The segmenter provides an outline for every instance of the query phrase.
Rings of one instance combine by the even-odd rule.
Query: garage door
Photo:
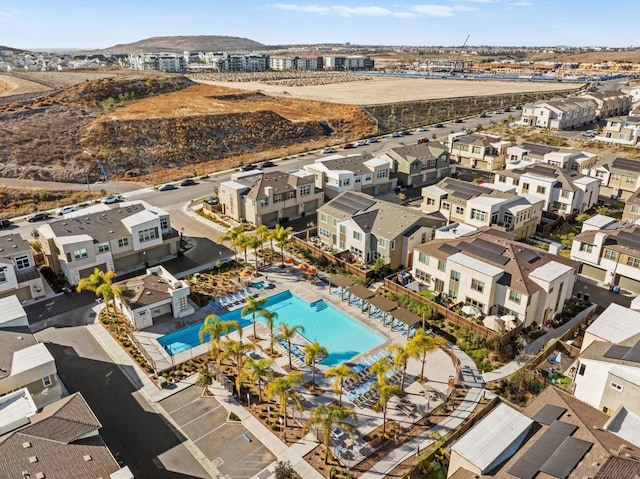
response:
[[[635,280],[625,277],[620,277],[618,283],[621,289],[635,293],[640,293],[640,281]]]
[[[94,273],[95,268],[97,268],[104,272],[108,271],[107,270],[106,264],[102,264],[94,266],[93,266],[89,268],[82,269],[78,271],[80,278],[86,278],[90,276],[90,275]]]
[[[124,269],[127,269],[137,265],[141,267],[143,266],[138,253],[134,253],[127,256],[122,257],[118,258],[114,258],[114,265],[116,272],[120,272]]]
[[[147,255],[148,261],[160,260],[170,255],[170,244],[166,244],[159,247],[151,249],[152,250],[147,250]]]
[[[277,223],[277,219],[278,213],[276,212],[271,212],[273,213],[268,213],[263,215],[261,220],[263,225],[271,226]]]
[[[603,282],[605,279],[606,274],[606,270],[595,267],[587,264],[583,264],[581,274],[590,278]]]

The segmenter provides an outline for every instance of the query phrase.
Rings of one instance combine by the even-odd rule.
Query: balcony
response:
[[[21,283],[37,279],[41,276],[38,270],[32,269],[33,270],[24,271],[20,271],[16,273],[16,275],[18,283]]]

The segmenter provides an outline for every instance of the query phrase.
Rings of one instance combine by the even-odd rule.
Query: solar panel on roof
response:
[[[540,256],[533,251],[527,249],[520,252],[518,252],[518,258],[519,258],[530,263],[532,263],[540,259]]]
[[[562,443],[569,436],[577,429],[577,426],[560,421],[554,421],[550,427],[543,434],[507,472],[521,479],[533,479],[538,472],[541,466],[546,462]]]
[[[492,252],[482,248],[477,247],[473,244],[465,243],[460,243],[459,248],[463,251],[469,253],[480,258],[482,258],[495,264],[504,265],[509,262],[509,258],[503,256]]]
[[[540,472],[546,473],[558,479],[565,479],[571,472],[589,450],[593,446],[591,442],[586,441],[573,437],[568,437],[548,459],[540,468]]]
[[[496,254],[502,255],[507,249],[503,246],[493,243],[478,238],[473,241],[472,244],[481,248],[489,251]]]
[[[612,161],[612,166],[616,168],[625,169],[631,171],[640,172],[640,162],[634,160],[623,158],[617,158]]]
[[[626,231],[620,231],[615,237],[618,244],[634,249],[640,250],[640,238],[638,235],[630,233]]]
[[[533,417],[533,420],[541,424],[547,425],[551,425],[554,421],[560,418],[567,410],[567,409],[558,406],[547,404]]]
[[[629,348],[627,352],[624,355],[622,359],[633,362],[640,362],[640,342],[637,342],[633,347]]]
[[[439,246],[438,250],[446,254],[451,255],[455,254],[459,252],[459,249],[448,244],[444,244]]]
[[[369,200],[369,199],[348,193],[346,193],[334,199],[330,204],[333,207],[348,214],[352,214],[356,212],[365,210],[375,204],[375,201]]]
[[[559,151],[558,148],[551,147],[544,145],[529,143],[523,143],[522,148],[527,150],[531,153],[537,155],[543,155],[547,153],[552,152]]]
[[[602,355],[606,358],[609,358],[622,360],[624,356],[630,348],[625,346],[613,345]]]

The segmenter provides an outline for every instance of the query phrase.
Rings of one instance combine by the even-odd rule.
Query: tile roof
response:
[[[438,157],[442,154],[448,152],[446,145],[438,142],[430,142],[424,143],[401,146],[393,146],[382,152],[383,153],[391,153],[393,157],[410,163],[417,159],[421,160],[426,159],[433,159]]]
[[[129,307],[133,310],[162,301],[171,297],[170,293],[174,288],[167,281],[167,279],[158,274],[150,273],[123,281],[115,284],[124,288],[123,294],[127,299]]]
[[[627,228],[599,230],[593,230],[582,232],[574,237],[574,241],[578,241],[593,244],[597,233],[604,233],[606,237],[603,244],[604,248],[623,253],[634,255],[640,255],[640,225],[633,224]]]
[[[27,327],[22,328],[3,328],[0,332],[0,378],[6,375],[10,375],[12,371],[12,365],[14,354],[19,351],[32,346],[38,343]]]
[[[594,477],[594,479],[623,479],[621,478],[635,479],[640,478],[640,459],[615,456],[613,456],[608,458],[601,468]]]
[[[266,187],[273,187],[273,194],[279,194],[296,191],[298,187],[308,184],[313,187],[315,181],[313,175],[305,177],[275,170],[274,172],[267,172],[260,176],[256,177],[256,181],[245,197],[255,199],[263,199],[269,197],[265,192]]]

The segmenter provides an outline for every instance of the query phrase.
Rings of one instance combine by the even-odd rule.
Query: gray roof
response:
[[[6,235],[0,236],[0,257],[5,257],[8,255],[13,255],[17,253],[31,251],[31,247],[28,241],[22,238],[19,234],[15,233],[11,233]]]
[[[355,174],[360,175],[372,172],[371,168],[364,164],[367,161],[372,158],[372,154],[368,154],[350,156],[322,161],[320,163],[330,170],[344,170],[353,172]]]
[[[13,357],[15,353],[26,348],[37,344],[36,339],[26,327],[21,328],[4,328],[0,330],[0,378],[6,375],[10,375]]]
[[[429,142],[427,143],[423,143],[396,147],[392,147],[385,151],[393,154],[392,156],[396,159],[401,159],[408,162],[412,162],[416,160],[433,159],[437,158],[444,153],[448,152],[447,148],[443,143],[435,142]]]
[[[529,154],[535,155],[541,157],[548,153],[560,151],[560,148],[550,146],[541,144],[524,142],[520,147],[521,148],[528,151]]]
[[[255,183],[247,194],[247,198],[256,199],[263,199],[268,197],[265,191],[265,187],[273,187],[273,195],[296,191],[298,187],[308,184],[314,186],[315,181],[313,175],[305,177],[295,175],[280,171],[276,171],[265,173],[258,177]]]

